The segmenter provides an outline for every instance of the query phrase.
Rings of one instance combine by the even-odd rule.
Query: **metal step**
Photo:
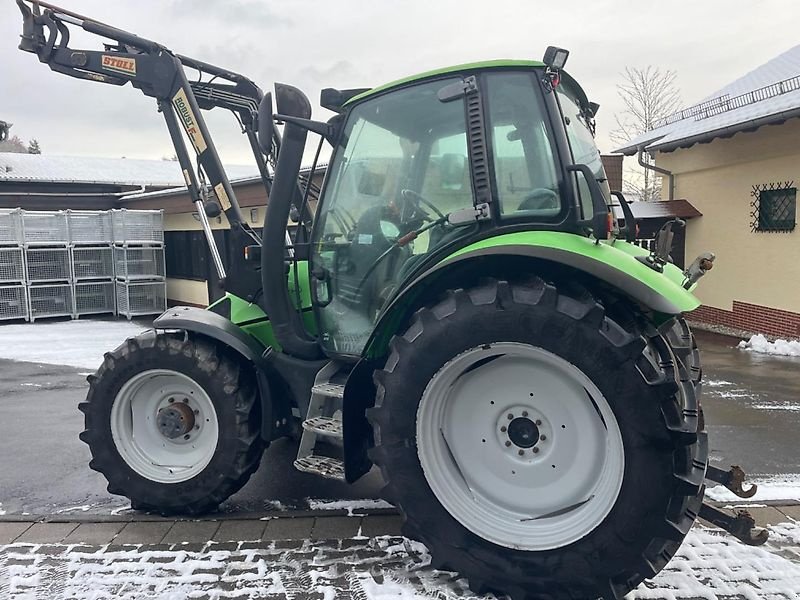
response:
[[[344,385],[332,383],[320,383],[314,385],[312,388],[312,394],[318,394],[335,398],[343,398],[344,394]]]
[[[317,417],[306,420],[302,424],[303,429],[314,433],[320,435],[341,439],[343,438],[343,427],[341,419],[330,417]]]
[[[301,471],[318,475],[327,478],[345,481],[345,474],[344,463],[340,460],[328,457],[310,455],[293,461],[295,468]]]

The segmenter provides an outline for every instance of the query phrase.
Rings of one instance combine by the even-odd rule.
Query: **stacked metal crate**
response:
[[[75,316],[109,313],[115,313],[116,298],[115,291],[112,221],[110,211],[85,211],[69,210],[68,215],[69,230],[71,245],[71,260]]]
[[[26,278],[28,286],[28,303],[30,320],[47,317],[74,316],[73,287],[67,211],[21,211],[22,231],[25,253]]]
[[[111,211],[114,243],[113,248],[116,282],[116,301],[118,314],[129,319],[136,316],[156,314],[166,310],[166,289],[163,220],[163,210],[139,210],[115,209]]]
[[[29,320],[29,310],[26,283],[25,256],[24,258],[21,210],[17,209],[12,210],[2,209],[0,213],[0,321],[21,319]]]

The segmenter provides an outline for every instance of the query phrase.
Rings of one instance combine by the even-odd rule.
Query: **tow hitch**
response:
[[[764,544],[768,539],[769,535],[768,531],[762,528],[757,528],[754,519],[747,510],[737,511],[735,517],[704,502],[699,513],[699,517],[726,531],[747,545],[756,546]],[[751,485],[746,490],[743,486],[746,475],[739,466],[733,466],[727,471],[708,465],[705,479],[721,484],[740,498],[751,498],[757,493],[757,485]]]

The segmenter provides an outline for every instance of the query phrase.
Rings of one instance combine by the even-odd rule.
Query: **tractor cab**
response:
[[[360,356],[385,310],[408,284],[454,250],[501,231],[562,231],[588,236],[596,211],[602,215],[602,228],[606,227],[610,196],[598,151],[593,142],[593,117],[596,110],[574,80],[540,61],[492,61],[451,67],[361,93],[347,100],[333,121],[333,153],[317,207],[310,254],[311,292],[317,315],[321,346],[328,354]],[[574,162],[588,166],[583,170],[568,170]]]

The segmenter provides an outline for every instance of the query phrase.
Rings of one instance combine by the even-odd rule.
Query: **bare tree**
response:
[[[660,121],[678,110],[681,104],[680,93],[676,83],[676,72],[671,70],[662,71],[659,67],[648,66],[644,68],[626,67],[622,75],[624,82],[617,85],[617,91],[625,106],[624,110],[615,116],[617,128],[609,134],[613,142],[623,144],[641,135],[658,127]],[[624,183],[627,192],[645,201],[659,200],[661,191],[661,177],[649,170],[637,168],[627,170]],[[646,152],[643,160],[650,165],[653,159]]]
[[[23,141],[17,136],[13,136],[1,142],[0,143],[0,153],[27,153],[28,151]]]

